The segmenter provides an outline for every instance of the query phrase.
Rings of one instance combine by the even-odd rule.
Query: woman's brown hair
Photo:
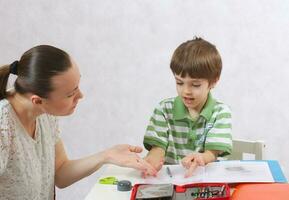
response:
[[[68,70],[72,66],[71,61],[69,55],[64,51],[58,48],[52,46],[46,45],[40,45],[30,49],[24,53],[21,57],[19,61],[14,62],[10,65],[5,65],[0,68],[0,100],[7,97],[7,93],[6,89],[8,80],[10,73],[16,74],[17,76],[14,86],[16,92],[21,94],[32,93],[44,98],[47,98],[50,92],[54,89],[51,81],[52,77]]]

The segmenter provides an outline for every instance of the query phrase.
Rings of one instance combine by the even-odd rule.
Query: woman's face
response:
[[[53,77],[52,79],[52,83],[54,90],[50,93],[48,98],[47,99],[43,99],[43,103],[42,106],[43,111],[49,114],[57,116],[64,116],[69,115],[73,113],[78,103],[78,100],[82,98],[84,96],[83,95],[80,90],[79,86],[80,78],[80,73],[78,68],[76,64],[72,61],[72,67],[67,70],[67,71]]]

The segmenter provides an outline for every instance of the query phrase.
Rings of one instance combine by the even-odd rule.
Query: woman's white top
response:
[[[37,117],[36,124],[35,138],[30,137],[24,128],[8,100],[4,99],[0,101],[0,200],[52,200],[54,195],[55,156],[55,145],[59,139],[59,129],[57,119],[53,116],[46,114],[41,115]]]

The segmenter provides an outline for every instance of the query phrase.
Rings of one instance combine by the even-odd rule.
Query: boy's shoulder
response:
[[[227,104],[221,101],[217,100],[214,101],[216,102],[214,107],[214,111],[218,111],[220,112],[222,111],[227,112],[231,112],[231,107]]]
[[[177,97],[169,97],[171,98],[166,98],[162,100],[161,100],[159,104],[173,104],[175,100]]]
[[[161,111],[165,111],[165,110],[167,111],[173,109],[175,100],[178,97],[168,97],[170,98],[166,98],[158,102],[158,103],[155,108],[156,109]]]
[[[158,105],[159,105],[159,106],[164,108],[165,107],[173,107],[174,104],[176,99],[178,98],[176,97],[168,97],[170,98],[166,98],[160,101]]]
[[[175,104],[178,100],[179,100],[182,101],[179,99],[178,98],[178,96],[174,97],[172,97],[166,98],[160,101],[157,107],[157,109],[161,110],[168,109],[173,109]],[[231,112],[231,109],[229,105],[219,100],[217,100],[214,98],[211,99],[215,102],[213,108],[212,106],[213,112]]]

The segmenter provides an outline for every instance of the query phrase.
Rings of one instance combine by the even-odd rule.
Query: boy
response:
[[[217,83],[220,77],[222,66],[221,58],[215,46],[201,38],[195,38],[182,44],[175,50],[171,60],[170,66],[176,81],[176,85],[178,96],[174,98],[164,99],[155,109],[151,118],[144,137],[144,146],[149,152],[145,159],[157,170],[161,169],[163,163],[170,164],[176,164],[180,162],[186,169],[185,177],[191,176],[195,168],[200,165],[202,166],[208,163],[215,161],[218,156],[222,156],[230,154],[232,150],[231,125],[231,112],[228,106],[213,99],[210,91]],[[143,174],[145,176],[151,174]]]

